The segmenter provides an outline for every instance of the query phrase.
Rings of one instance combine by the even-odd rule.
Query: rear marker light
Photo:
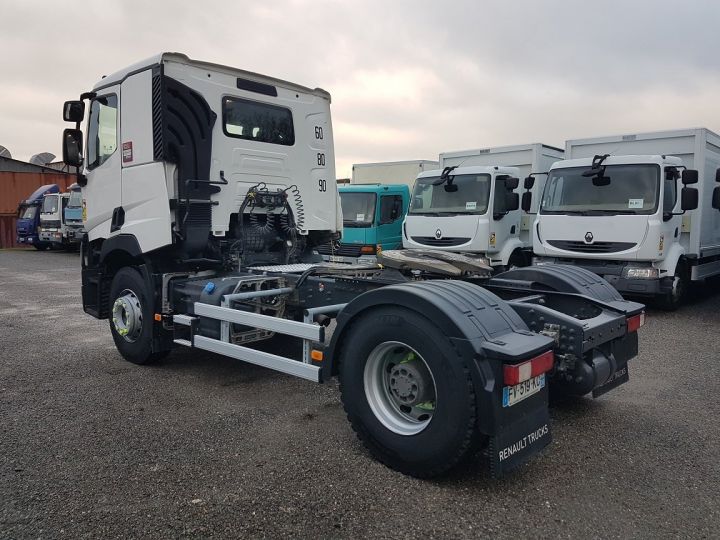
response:
[[[645,324],[645,312],[641,312],[640,314],[632,316],[627,318],[627,332],[631,333],[636,331]]]
[[[515,385],[540,375],[552,369],[554,362],[554,352],[550,350],[532,359],[517,365],[504,365],[503,369],[504,381],[504,385]]]

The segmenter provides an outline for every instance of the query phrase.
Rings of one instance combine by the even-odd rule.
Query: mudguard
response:
[[[547,386],[536,394],[510,407],[503,407],[503,364],[517,364],[550,350],[555,342],[551,338],[531,332],[516,312],[504,301],[486,289],[470,283],[450,280],[438,280],[392,285],[362,294],[349,303],[337,317],[337,327],[324,357],[323,376],[327,378],[337,372],[337,353],[342,350],[342,343],[347,331],[359,316],[371,316],[374,308],[387,305],[404,307],[427,317],[448,337],[469,368],[475,389],[478,411],[478,430],[489,438],[492,475],[498,476],[524,462],[537,453],[550,442]]]

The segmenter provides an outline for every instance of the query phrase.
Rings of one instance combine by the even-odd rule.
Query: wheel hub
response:
[[[142,308],[138,297],[133,291],[125,289],[115,301],[112,310],[112,318],[113,326],[118,335],[129,342],[135,342],[139,337],[142,331]]]
[[[400,404],[405,405],[412,406],[426,401],[425,397],[428,384],[429,374],[426,369],[421,369],[425,365],[420,361],[412,361],[404,363],[397,364],[391,368],[389,379],[389,386],[393,396]]]

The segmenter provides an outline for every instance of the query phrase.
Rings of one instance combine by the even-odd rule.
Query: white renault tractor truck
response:
[[[553,162],[563,158],[563,150],[535,142],[530,144],[440,153],[441,170],[429,171],[418,175],[411,200],[411,205],[404,226],[403,246],[407,249],[442,250],[462,253],[484,262],[497,270],[529,265],[532,255],[531,223],[537,210],[537,193],[542,193],[546,174]],[[518,178],[525,178],[521,206],[518,194],[514,192],[518,186]]]
[[[625,295],[650,298],[666,309],[676,309],[683,300],[690,284],[720,273],[720,214],[716,209],[720,204],[716,183],[720,161],[720,137],[707,129],[688,129],[566,141],[566,160],[555,163],[550,170],[534,228],[534,262],[571,264],[590,270],[603,277]]]
[[[337,200],[329,93],[238,69],[192,60],[182,54],[164,53],[107,76],[77,100],[65,102],[64,119],[76,124],[62,133],[65,163],[79,167],[86,227],[81,249],[83,306],[88,315],[107,320],[118,351],[126,360],[142,365],[162,358],[175,346],[213,352],[318,383],[338,375],[347,418],[371,454],[390,467],[422,478],[443,473],[481,448],[495,477],[536,456],[551,440],[548,407],[548,390],[575,395],[601,395],[628,380],[628,361],[637,355],[637,331],[644,319],[643,305],[622,299],[612,287],[592,273],[571,267],[517,269],[489,279],[486,268],[457,256],[435,265],[390,254],[381,266],[322,263],[314,248],[338,236],[342,222]],[[85,138],[79,128],[89,103]],[[260,346],[269,339],[275,342],[274,353]]]

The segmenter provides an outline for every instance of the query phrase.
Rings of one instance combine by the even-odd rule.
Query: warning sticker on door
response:
[[[122,163],[129,163],[133,161],[133,145],[132,141],[122,142]]]
[[[477,206],[477,205],[476,201],[469,201],[467,202],[466,203],[466,210],[476,210]]]
[[[628,202],[628,208],[631,209],[639,209],[643,208],[644,203],[644,199],[629,199]]]

